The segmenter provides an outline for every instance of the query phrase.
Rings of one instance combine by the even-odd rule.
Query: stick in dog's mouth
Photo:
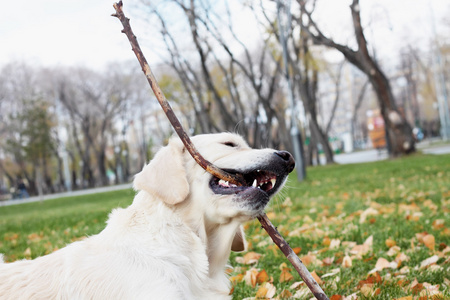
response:
[[[244,185],[239,186],[217,177],[213,177],[210,182],[210,186],[214,193],[219,194],[236,194],[240,192],[244,191],[248,189],[258,189],[263,192],[267,193],[270,196],[275,193],[276,189],[283,181],[287,174],[278,175],[273,172],[257,169],[257,170],[244,173],[240,173],[244,179],[245,183]],[[234,174],[239,173],[232,170],[225,170],[226,172]]]

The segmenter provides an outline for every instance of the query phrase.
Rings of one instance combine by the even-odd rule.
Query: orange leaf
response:
[[[344,298],[342,297],[344,296],[340,295],[335,294],[337,295],[332,295],[330,298],[330,300],[341,300]]]
[[[260,271],[256,277],[256,282],[258,283],[262,283],[268,281],[269,281],[270,278],[269,277],[266,271],[265,270],[261,270],[263,271]]]
[[[240,274],[230,277],[230,281],[234,284],[238,282],[241,282],[243,280],[244,276],[243,274]]]
[[[258,253],[254,252],[248,252],[248,253],[244,255],[244,263],[247,264],[252,264],[257,263],[260,258],[262,255]]]
[[[428,234],[424,236],[422,240],[426,247],[430,249],[430,250],[434,250],[435,246],[435,237],[433,235],[429,234]]]
[[[245,281],[247,285],[251,285],[253,287],[257,286],[256,285],[256,279],[258,272],[255,268],[252,268],[245,273],[244,278]]]
[[[283,269],[280,276],[280,283],[284,282],[288,282],[294,279],[293,275],[290,272],[289,274],[289,269],[285,268],[287,269]]]
[[[266,287],[262,286],[257,290],[256,294],[256,298],[265,298],[268,291],[268,289]]]
[[[301,251],[303,249],[300,247],[296,247],[294,248],[293,249],[294,253],[298,255]]]
[[[280,293],[279,298],[282,299],[289,299],[293,296],[291,292],[288,290],[284,290]]]
[[[391,247],[396,245],[396,242],[395,241],[391,239],[387,239],[385,242],[385,243],[388,248],[392,248]]]
[[[311,275],[316,281],[319,285],[323,284],[323,282],[321,278],[317,275],[315,271],[311,272]]]

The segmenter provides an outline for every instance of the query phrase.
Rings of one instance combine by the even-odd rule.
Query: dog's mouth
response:
[[[281,186],[287,174],[282,175],[278,175],[274,172],[259,169],[245,173],[241,173],[234,170],[224,170],[232,174],[236,174],[240,173],[244,178],[245,184],[241,186],[238,186],[234,184],[216,177],[213,177],[210,182],[210,186],[213,192],[217,194],[222,194],[226,195],[233,194],[237,194],[248,191],[253,191],[263,193],[270,197],[277,192],[279,186]]]

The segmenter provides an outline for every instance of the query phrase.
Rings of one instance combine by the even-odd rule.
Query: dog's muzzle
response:
[[[210,182],[210,189],[216,194],[221,194],[226,195],[235,194],[241,196],[242,199],[247,199],[258,200],[264,206],[269,200],[283,185],[288,174],[294,170],[295,166],[295,161],[292,155],[286,151],[277,151],[272,154],[263,165],[260,165],[251,169],[243,170],[224,169],[231,174],[241,174],[245,180],[245,185],[241,186],[238,186],[223,180],[216,177],[213,177]]]

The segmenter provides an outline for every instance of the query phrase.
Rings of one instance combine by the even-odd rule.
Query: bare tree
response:
[[[301,27],[306,31],[316,44],[324,45],[335,49],[342,53],[347,60],[367,75],[377,97],[382,117],[385,122],[388,145],[388,149],[391,156],[395,156],[406,153],[409,153],[415,150],[415,142],[412,133],[412,129],[404,116],[399,111],[396,104],[389,80],[381,69],[377,62],[370,54],[368,50],[367,43],[361,23],[359,0],[353,0],[350,6],[355,36],[358,47],[356,51],[347,46],[337,43],[323,34],[319,27],[314,21],[312,16],[313,10],[308,10],[304,0],[297,0],[300,5],[302,13],[305,17],[298,21]]]
[[[169,16],[144,1],[143,3],[152,8],[152,16],[156,16],[161,25],[161,33],[170,58],[168,62],[178,74],[190,103],[195,112],[196,117],[201,132],[220,131],[234,131],[238,125],[241,133],[246,136],[250,143],[254,146],[260,145],[290,147],[290,143],[285,120],[284,98],[279,97],[277,85],[280,79],[280,57],[274,59],[268,54],[270,50],[267,43],[262,43],[262,47],[257,50],[252,50],[238,37],[232,23],[231,13],[225,1],[225,13],[219,15],[205,2],[172,0],[169,3],[180,9],[186,18],[184,22],[190,31],[190,37],[195,48],[195,56],[190,52],[184,51],[180,45],[180,40],[175,38],[166,20]]]

